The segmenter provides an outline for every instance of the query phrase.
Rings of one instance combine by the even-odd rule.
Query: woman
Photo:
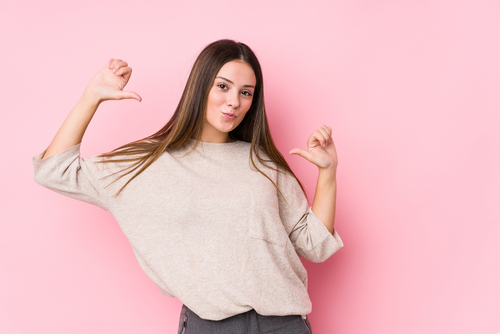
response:
[[[79,146],[84,133],[100,103],[107,100],[128,99],[142,100],[137,93],[123,90],[131,75],[131,68],[122,60],[112,59],[93,78],[45,152],[34,157],[35,180],[42,185],[61,193],[99,206],[112,213],[130,242],[140,265],[162,293],[176,297],[183,302],[178,333],[312,333],[307,315],[312,310],[307,290],[307,274],[297,255],[315,262],[322,262],[344,245],[333,227],[335,210],[337,158],[330,127],[322,126],[311,135],[308,141],[308,150],[294,149],[289,153],[300,155],[319,167],[319,176],[313,205],[310,209],[303,188],[273,143],[265,115],[262,74],[257,58],[245,44],[227,40],[220,40],[208,45],[197,58],[176,111],[168,123],[155,134],[119,148],[112,152],[88,159],[79,158]]]

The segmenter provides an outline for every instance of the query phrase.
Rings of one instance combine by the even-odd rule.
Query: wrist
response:
[[[80,101],[86,104],[91,104],[97,107],[98,106],[104,101],[101,97],[97,96],[95,93],[85,90],[80,99]]]
[[[328,166],[330,167],[321,168],[323,167],[318,167],[319,175],[333,179],[336,179],[336,175],[337,167],[335,166]]]

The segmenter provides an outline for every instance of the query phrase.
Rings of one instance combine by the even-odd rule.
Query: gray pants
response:
[[[306,316],[304,320],[301,315],[277,316],[264,316],[260,315],[253,310],[218,321],[206,320],[202,319],[183,304],[180,316],[179,323],[178,334],[253,334],[262,333],[285,334],[312,334],[311,326]]]

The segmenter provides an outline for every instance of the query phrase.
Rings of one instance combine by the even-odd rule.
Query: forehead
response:
[[[223,65],[217,74],[217,77],[223,77],[232,81],[236,84],[247,85],[256,85],[256,79],[255,74],[251,66],[247,63],[241,60],[233,60]]]

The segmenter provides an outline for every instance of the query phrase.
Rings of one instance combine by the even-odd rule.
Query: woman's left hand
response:
[[[338,163],[337,153],[335,147],[333,140],[331,136],[333,130],[329,127],[324,125],[312,133],[307,142],[308,151],[299,148],[295,148],[290,151],[289,154],[296,154],[306,159],[317,166],[320,169],[327,169],[331,168],[336,170]]]

